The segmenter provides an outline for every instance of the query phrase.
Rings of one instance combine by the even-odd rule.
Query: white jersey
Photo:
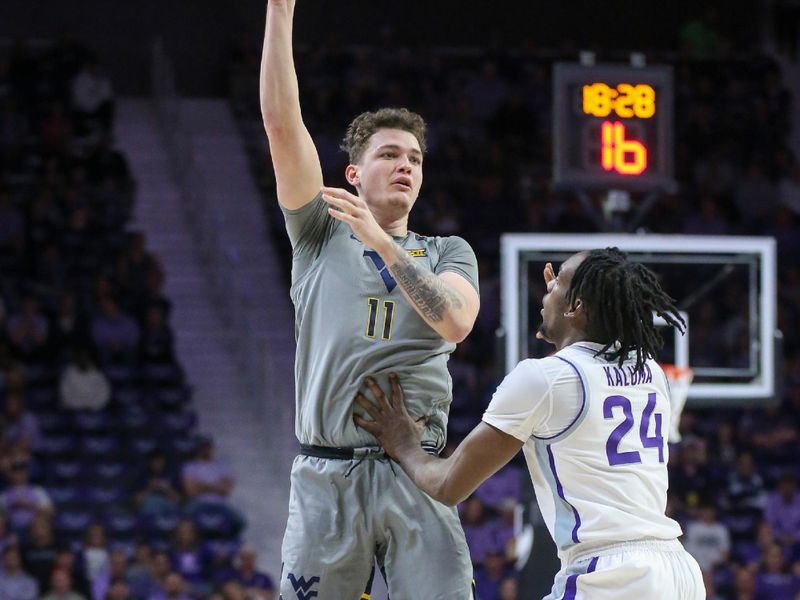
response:
[[[524,442],[524,452],[542,515],[563,559],[597,546],[643,539],[675,539],[682,534],[680,525],[665,515],[668,484],[667,464],[668,456],[667,438],[670,421],[670,407],[668,385],[663,371],[655,361],[648,360],[641,371],[635,373],[633,360],[626,361],[623,366],[594,355],[603,345],[578,341],[548,358],[523,360],[501,383],[483,417],[485,422]]]

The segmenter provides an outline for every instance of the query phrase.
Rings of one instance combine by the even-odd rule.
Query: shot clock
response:
[[[599,188],[646,191],[670,188],[673,183],[672,152],[672,71],[668,66],[638,67],[619,65],[597,65],[587,66],[570,63],[557,63],[554,69],[554,182],[558,187],[574,189]]]

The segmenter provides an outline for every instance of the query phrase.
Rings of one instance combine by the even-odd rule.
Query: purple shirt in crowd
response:
[[[800,538],[800,493],[795,493],[792,499],[789,503],[785,503],[780,493],[776,491],[769,494],[766,508],[764,516],[766,521],[770,524],[777,537],[781,537],[788,532],[795,539]]]

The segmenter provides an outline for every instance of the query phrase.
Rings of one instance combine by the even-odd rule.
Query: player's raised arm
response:
[[[298,84],[292,50],[292,29],[295,0],[268,0],[264,43],[263,47],[260,80],[260,100],[263,122],[268,138],[276,179],[278,200],[286,209],[297,209],[312,200],[319,191],[322,184],[322,173],[318,154],[311,137],[303,122],[300,105]]]

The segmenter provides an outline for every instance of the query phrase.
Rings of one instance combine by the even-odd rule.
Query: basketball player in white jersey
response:
[[[415,483],[435,499],[452,506],[468,497],[477,487],[523,449],[543,517],[558,549],[562,565],[547,600],[694,600],[706,598],[701,573],[696,562],[676,539],[682,534],[680,525],[665,515],[667,496],[668,427],[670,422],[669,390],[665,375],[653,357],[662,343],[651,316],[654,311],[677,328],[683,325],[671,298],[663,292],[653,273],[643,265],[629,262],[626,255],[615,248],[578,253],[569,258],[555,275],[549,262],[544,272],[548,290],[543,299],[542,324],[538,335],[556,346],[557,352],[548,358],[523,360],[500,384],[482,420],[447,460],[420,450],[418,427],[406,412],[398,379],[390,377],[392,392],[388,400],[372,379],[365,382],[378,404],[359,394],[356,400],[374,420],[355,417],[356,423],[374,434]]]

